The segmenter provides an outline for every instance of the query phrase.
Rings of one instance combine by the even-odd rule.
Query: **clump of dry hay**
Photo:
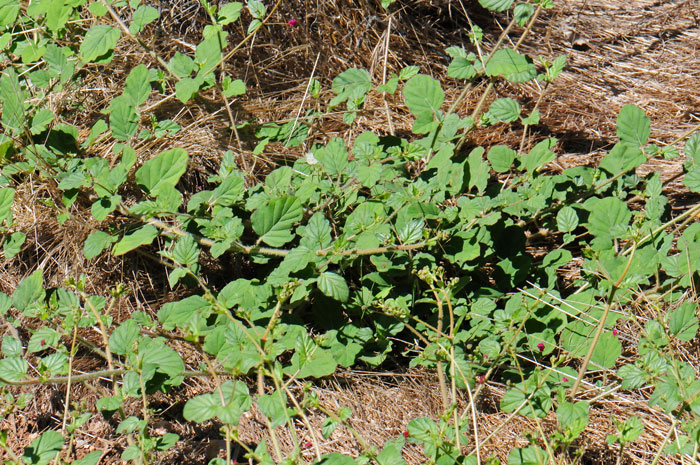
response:
[[[533,131],[533,139],[551,135],[561,138],[559,163],[564,166],[592,163],[613,143],[617,110],[629,102],[643,107],[652,120],[652,140],[668,143],[696,124],[700,74],[697,69],[698,2],[693,0],[666,2],[630,0],[596,1],[571,0],[544,14],[522,46],[526,53],[552,58],[566,53],[570,66],[548,90],[541,107],[542,121]],[[398,1],[388,17],[375,0],[291,1],[282,2],[271,23],[225,64],[227,73],[248,83],[248,94],[230,103],[235,124],[285,120],[315,106],[304,94],[310,78],[317,78],[327,90],[336,75],[349,67],[367,68],[376,84],[408,64],[443,81],[448,105],[460,94],[462,84],[446,77],[448,45],[470,45],[467,36],[469,20],[484,29],[487,51],[510,18],[485,12],[475,1],[425,0]],[[89,263],[81,254],[82,243],[95,226],[87,204],[77,203],[67,224],[59,226],[47,199],[61,200],[52,180],[34,180],[18,191],[14,212],[19,229],[28,234],[27,244],[19,257],[4,264],[0,289],[9,294],[23,277],[41,267],[52,287],[84,272],[88,277],[88,291],[98,294],[122,281],[132,291],[114,306],[115,321],[120,321],[136,310],[145,310],[153,316],[162,303],[182,297],[186,289],[168,290],[164,267],[137,253],[124,258],[104,257]],[[168,140],[140,142],[134,147],[141,162],[163,150],[177,146],[187,150],[193,162],[183,186],[191,192],[215,171],[224,152],[232,149],[241,168],[253,178],[266,174],[277,160],[300,156],[308,147],[288,148],[272,143],[261,157],[251,154],[255,141],[230,131],[231,122],[218,96],[210,93],[186,106],[173,99],[146,103],[159,119],[173,118],[183,129]],[[382,374],[353,372],[332,377],[314,387],[326,408],[349,407],[355,412],[351,424],[373,446],[402,434],[409,420],[421,416],[437,417],[441,411],[437,383],[431,373],[419,372]],[[668,417],[649,407],[642,395],[619,391],[591,407],[591,424],[579,444],[586,447],[586,463],[614,463],[616,453],[604,440],[614,429],[612,418],[643,417],[646,431],[625,453],[626,463],[650,463],[670,426]],[[103,107],[121,90],[128,71],[140,63],[158,66],[138,45],[123,38],[115,56],[120,57],[107,69],[88,73],[83,88],[55,97],[55,110],[85,135]],[[211,380],[193,378],[177,391],[156,397],[153,404],[162,407],[160,428],[179,433],[182,440],[165,462],[202,463],[207,455],[219,453],[217,424],[194,428],[177,420],[185,399],[213,388]],[[189,0],[158,2],[162,20],[148,29],[147,43],[167,61],[175,52],[190,53],[208,19],[197,2]],[[322,118],[313,128],[311,141],[321,142],[335,136],[350,140],[365,130],[408,135],[413,120],[398,97],[386,98],[393,115],[387,118],[382,97],[373,93],[353,128],[345,126],[339,113]],[[36,398],[26,410],[3,421],[19,451],[43,429],[61,424],[65,386],[35,388]],[[319,443],[321,451],[357,454],[361,446],[344,426],[324,441],[319,433],[324,416],[316,411],[309,416],[310,428],[299,422],[296,437]],[[95,448],[109,450],[105,463],[116,463],[122,446],[112,437],[116,423],[95,416],[78,436],[77,450],[86,452]],[[528,445],[523,432],[537,430],[534,420],[516,416],[480,450],[482,456],[496,455],[505,463],[510,448]],[[508,417],[495,408],[506,387],[492,382],[475,415],[480,439],[502,426]],[[473,144],[520,144],[521,128],[501,125],[475,132]],[[512,95],[527,109],[543,91],[538,85],[513,86],[500,83],[493,98]],[[268,435],[263,416],[255,409],[242,420],[241,436],[253,445]],[[668,179],[679,173],[681,161],[656,160],[646,166]],[[485,87],[477,82],[458,110],[463,117],[472,111]],[[276,430],[284,451],[295,448],[292,432],[282,426]],[[73,398],[82,398],[93,409],[95,395],[84,386],[73,386]],[[101,362],[87,355],[77,358],[76,369],[95,370]],[[405,459],[412,465],[425,460],[420,450],[413,446],[405,448]],[[109,156],[112,146],[105,142],[91,147],[88,156]],[[246,36],[244,27],[237,23],[228,28],[232,44]],[[699,364],[697,352],[691,346],[678,348],[691,363]],[[540,422],[544,432],[552,432],[556,423],[552,414]],[[634,312],[651,319],[655,317],[643,303]],[[676,182],[667,189],[678,199],[683,191]],[[84,109],[72,111],[66,102],[81,100]],[[303,448],[304,461],[314,460],[314,449]],[[183,344],[192,366],[201,361]],[[457,400],[462,410],[469,406],[464,394]],[[663,457],[658,463],[675,464],[674,457]],[[216,267],[204,278],[216,282]],[[297,19],[299,26],[289,27],[287,20]],[[511,35],[514,42],[521,30],[516,28]],[[322,99],[327,102],[332,94],[325,90]]]

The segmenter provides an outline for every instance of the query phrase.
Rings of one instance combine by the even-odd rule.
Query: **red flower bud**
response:
[[[537,347],[540,352],[543,352],[545,348],[545,344],[541,342],[537,344]]]
[[[295,19],[291,19],[288,21],[288,25],[291,27],[294,27],[298,25],[298,21]]]
[[[409,436],[409,432],[408,431],[404,431],[403,434],[403,435],[406,440]]]

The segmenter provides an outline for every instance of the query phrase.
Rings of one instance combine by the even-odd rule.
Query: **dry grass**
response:
[[[528,145],[550,134],[559,138],[557,165],[563,167],[593,163],[614,143],[616,114],[624,104],[633,103],[643,108],[652,121],[652,141],[667,144],[698,123],[700,1],[571,0],[544,14],[522,47],[527,53],[552,58],[566,53],[569,67],[547,91],[541,106],[542,120],[526,138]],[[484,29],[487,49],[507,23],[507,16],[487,14],[474,1],[430,0],[400,1],[390,21],[371,0],[284,0],[270,25],[226,64],[227,72],[249,84],[247,96],[231,103],[231,114],[237,124],[247,120],[261,122],[290,119],[314,106],[304,94],[310,77],[317,78],[327,90],[333,77],[350,66],[368,69],[376,83],[407,65],[420,64],[421,70],[443,80],[448,105],[461,93],[461,83],[444,78],[448,62],[445,47],[469,43],[465,34],[469,20]],[[81,251],[83,241],[96,225],[86,205],[76,204],[67,223],[58,226],[50,201],[61,202],[53,179],[33,179],[18,190],[14,213],[19,227],[29,237],[21,255],[2,265],[0,290],[10,294],[22,278],[37,268],[43,269],[49,286],[58,286],[70,276],[87,275],[87,292],[98,294],[122,282],[131,292],[117,301],[112,315],[119,322],[138,309],[153,315],[162,304],[184,296],[185,289],[169,290],[163,266],[140,254],[85,261]],[[183,129],[169,140],[145,141],[135,147],[140,163],[166,148],[183,147],[193,160],[183,183],[187,191],[194,192],[217,167],[224,152],[232,149],[240,166],[252,179],[261,177],[279,161],[300,156],[309,147],[287,148],[272,143],[263,155],[253,156],[254,141],[243,133],[231,132],[228,112],[213,92],[184,107],[173,98],[146,102],[157,117],[174,119]],[[340,373],[314,386],[324,406],[335,409],[342,405],[353,409],[352,426],[373,446],[400,435],[410,420],[422,416],[436,418],[441,411],[436,378],[429,372],[387,373]],[[646,424],[644,434],[626,451],[623,463],[650,464],[670,426],[669,417],[648,407],[644,395],[618,391],[591,406],[591,423],[578,444],[585,449],[584,464],[614,464],[616,451],[604,439],[615,430],[612,419],[640,415]],[[113,65],[89,74],[82,88],[53,95],[52,108],[84,135],[109,100],[118,94],[130,69],[139,64],[158,65],[134,43],[122,38]],[[211,380],[194,378],[169,394],[154,397],[160,430],[180,433],[182,442],[164,458],[164,463],[199,464],[221,451],[217,426],[212,423],[198,428],[179,422],[183,402],[192,395],[212,390]],[[147,43],[167,60],[177,51],[190,53],[207,19],[196,0],[161,1],[162,21],[148,30]],[[510,448],[528,445],[524,433],[538,430],[533,420],[515,416],[503,427],[507,416],[495,408],[506,387],[493,382],[477,402],[476,415],[479,439],[502,427],[491,441],[479,445],[482,456],[496,455],[505,464]],[[323,142],[336,135],[350,141],[363,131],[407,134],[413,121],[399,99],[390,98],[391,118],[387,117],[382,98],[373,94],[352,129],[343,124],[341,114],[330,114],[313,127],[309,143]],[[47,428],[57,428],[63,419],[66,386],[44,386],[32,389],[36,397],[26,409],[3,420],[16,453]],[[123,444],[112,438],[117,424],[96,414],[79,433],[76,445],[78,455],[97,449],[107,451],[104,463],[117,463]],[[297,440],[318,442],[321,452],[359,453],[359,444],[346,428],[340,427],[327,441],[319,434],[324,415],[316,413],[309,416],[310,430],[301,422],[295,426]],[[520,144],[522,128],[500,125],[474,133],[473,144]],[[241,421],[241,438],[253,445],[269,434],[262,414],[254,409]],[[532,84],[523,86],[498,85],[494,96],[514,96],[528,109],[539,98],[542,88]],[[675,208],[682,209],[698,201],[676,181],[666,187]],[[682,160],[655,160],[641,169],[660,171],[664,180],[680,173]],[[74,385],[70,395],[94,410],[95,392],[83,385]],[[214,287],[234,270],[216,264],[205,270],[205,278]],[[101,369],[101,362],[85,353],[76,359],[75,372]],[[484,87],[477,84],[458,110],[464,116],[471,112]],[[291,451],[296,444],[288,427],[276,430],[283,451]],[[656,317],[653,307],[642,301],[629,310],[642,319]],[[412,465],[425,460],[420,450],[412,446],[405,449],[405,459]],[[676,347],[689,362],[700,364],[696,346]],[[635,347],[636,326],[627,322],[620,330],[628,335],[627,348]],[[90,154],[110,157],[112,146],[104,142],[91,147]],[[244,36],[243,26],[235,25],[229,31],[232,43]],[[545,433],[553,430],[556,422],[552,414],[540,422]],[[304,446],[301,457],[309,463],[314,457],[314,449]],[[183,344],[189,362],[194,366],[201,360]],[[99,342],[96,332],[87,329],[82,337]],[[76,99],[83,103],[80,111],[65,106]],[[464,393],[458,400],[462,409],[470,405]],[[675,464],[674,457],[662,457],[658,463]],[[290,18],[298,19],[298,28],[286,25]],[[97,383],[91,388],[104,391],[108,384]],[[139,405],[126,406],[137,413]],[[511,33],[514,42],[521,31]]]

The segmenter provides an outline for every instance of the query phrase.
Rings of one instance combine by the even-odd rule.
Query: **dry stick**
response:
[[[179,81],[181,79],[169,70],[166,62],[145,43],[138,37],[130,32],[122,20],[112,7],[106,0],[102,0],[102,4],[105,6],[113,20],[117,23],[127,36],[131,38],[137,42],[151,57],[155,59],[166,72]]]
[[[77,336],[77,325],[75,325],[73,329],[73,335],[68,366],[68,379],[66,391],[66,398],[64,408],[64,412],[61,430],[61,434],[65,434],[65,432],[70,403],[71,383],[72,370],[73,362],[73,357],[75,353],[75,349]]]
[[[606,306],[604,310],[596,330],[593,340],[588,349],[588,351],[581,366],[576,380],[569,395],[569,399],[573,402],[577,393],[583,377],[586,371],[587,366],[591,359],[598,341],[603,331],[607,317],[612,306],[614,297],[618,289],[628,272],[635,254],[636,247],[635,245],[624,269],[618,280],[614,283],[607,300]]]
[[[313,66],[312,71],[310,76],[306,87],[304,93],[302,100],[298,108],[297,113],[293,121],[293,125],[288,137],[284,144],[286,146],[290,141],[296,127],[305,102],[308,96],[310,87],[313,80],[318,62],[320,58],[320,52],[319,52]]]
[[[388,57],[390,41],[391,30],[393,15],[390,15],[389,17],[387,29],[385,33],[386,35],[384,55],[384,64],[383,71],[382,84],[385,85],[386,83],[386,78],[388,62]],[[390,111],[386,97],[386,91],[382,95],[388,125],[390,134],[393,136],[395,135],[395,131],[392,120]]]
[[[450,402],[446,386],[445,375],[442,369],[442,362],[438,356],[437,359],[437,371],[440,388],[440,391],[444,410],[448,409],[450,405]],[[434,287],[431,285],[432,289],[431,289],[435,297],[438,310],[438,317],[436,337],[438,342],[442,336],[443,316],[443,304]]]

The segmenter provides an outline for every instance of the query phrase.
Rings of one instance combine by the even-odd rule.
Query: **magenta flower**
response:
[[[617,336],[618,331],[616,330],[618,329],[613,329],[612,334],[614,335],[612,336]]]
[[[478,383],[483,384],[485,381],[485,376],[483,375],[479,375],[477,378]]]
[[[298,25],[298,21],[295,19],[290,19],[287,24],[291,27],[294,27]]]
[[[564,382],[569,382],[569,379],[567,377],[563,377],[562,380]]]
[[[403,435],[406,440],[409,436],[409,432],[408,431],[404,431],[403,434]]]
[[[312,443],[307,441],[307,442],[304,443],[304,446],[307,447],[307,448],[312,446]]]
[[[537,347],[540,352],[543,352],[545,347],[545,344],[541,342],[537,344]]]

